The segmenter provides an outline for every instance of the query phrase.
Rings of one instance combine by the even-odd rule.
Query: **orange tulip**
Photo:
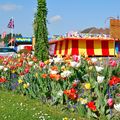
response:
[[[52,66],[52,68],[51,69],[55,71],[59,70],[58,69],[58,67],[56,66]]]
[[[57,82],[60,78],[60,75],[58,74],[50,74],[50,78],[53,79],[57,80]]]
[[[45,79],[47,76],[47,74],[42,74],[41,77]]]

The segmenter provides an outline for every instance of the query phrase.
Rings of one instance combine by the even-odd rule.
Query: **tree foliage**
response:
[[[48,49],[49,49],[48,42],[48,34],[46,22],[47,17],[47,13],[46,0],[37,0],[38,4],[37,9],[37,13],[35,15],[34,21],[34,25],[35,41],[35,54],[37,57],[39,59],[44,61],[44,60],[48,59],[49,52]]]

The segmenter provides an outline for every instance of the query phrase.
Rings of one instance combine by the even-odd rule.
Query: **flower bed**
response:
[[[22,53],[20,56],[20,54],[15,58],[10,58],[12,57],[7,58],[1,57],[0,62],[1,66],[0,67],[0,87],[3,88],[14,91],[21,94],[30,96],[32,98],[36,98],[40,99],[44,104],[46,102],[52,105],[56,105],[61,104],[67,106],[62,110],[67,110],[71,111],[76,112],[82,117],[94,118],[99,119],[105,119],[103,118],[109,119],[113,117],[117,117],[116,113],[120,111],[120,65],[119,60],[108,59],[107,61],[102,58],[90,58],[82,56],[68,56],[62,57],[60,56],[52,57],[48,60],[43,62],[38,60],[34,55],[28,54],[26,55]]]

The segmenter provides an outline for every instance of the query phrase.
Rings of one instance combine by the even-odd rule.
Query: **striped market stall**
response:
[[[84,54],[90,56],[114,56],[116,54],[115,47],[115,42],[118,41],[111,38],[63,38],[59,40],[53,40],[49,42],[50,46],[50,54],[59,55],[77,55]]]

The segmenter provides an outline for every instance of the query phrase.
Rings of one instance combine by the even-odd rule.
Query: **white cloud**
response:
[[[0,10],[7,11],[15,11],[13,10],[21,9],[23,7],[20,5],[18,5],[10,3],[5,3],[7,4],[0,4]]]
[[[52,17],[51,16],[50,21],[51,23],[60,21],[62,18],[60,15],[57,15]]]

